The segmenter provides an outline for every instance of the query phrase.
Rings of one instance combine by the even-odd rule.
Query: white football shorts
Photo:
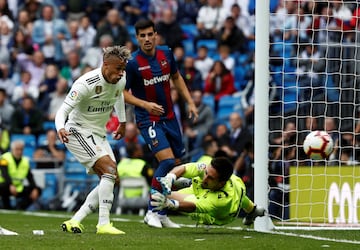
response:
[[[71,133],[68,137],[69,141],[65,144],[67,148],[74,156],[79,162],[85,166],[89,174],[94,173],[92,168],[97,160],[106,155],[109,155],[111,159],[115,162],[115,157],[111,147],[105,136],[101,136],[94,134],[89,130],[81,127],[66,124],[65,129]]]

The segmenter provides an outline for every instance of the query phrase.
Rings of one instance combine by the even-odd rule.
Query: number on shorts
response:
[[[94,145],[96,145],[93,135],[91,135],[86,138],[91,138],[92,141]]]
[[[155,138],[156,136],[156,132],[151,125],[148,129],[148,134],[150,138]]]

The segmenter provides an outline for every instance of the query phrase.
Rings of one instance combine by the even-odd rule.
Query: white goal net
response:
[[[275,97],[270,100],[269,117],[269,215],[277,226],[313,227],[322,226],[336,228],[359,227],[360,215],[359,203],[360,197],[360,128],[359,111],[360,35],[360,1],[332,0],[327,1],[317,0],[301,1],[283,0],[275,12],[270,13],[270,50],[269,54],[270,80],[270,91]],[[312,130],[326,130],[334,140],[334,151],[328,160],[312,161],[304,154],[302,146],[305,136]]]

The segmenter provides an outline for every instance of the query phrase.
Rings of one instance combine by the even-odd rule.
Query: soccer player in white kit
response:
[[[114,198],[113,191],[115,182],[119,182],[114,154],[109,143],[106,139],[106,131],[105,126],[114,108],[120,123],[113,135],[115,139],[119,139],[124,136],[126,123],[125,108],[123,93],[126,81],[125,70],[127,62],[131,55],[129,50],[124,46],[112,46],[103,49],[103,63],[101,67],[86,73],[76,80],[73,85],[62,105],[57,112],[55,119],[56,129],[61,142],[65,143],[66,147],[76,158],[81,163],[85,166],[89,174],[97,174],[100,179],[99,183],[88,195],[84,203],[71,219],[63,222],[62,227],[63,231],[77,233],[83,232],[84,228],[81,222],[87,215],[99,209],[99,215],[97,227],[97,234],[124,234],[124,232],[114,227],[110,221],[110,211]]]

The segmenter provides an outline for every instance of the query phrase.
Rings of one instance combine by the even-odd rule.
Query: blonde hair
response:
[[[103,49],[103,58],[104,60],[109,58],[110,57],[115,56],[122,60],[122,61],[127,62],[131,57],[131,53],[129,49],[125,46],[112,46],[104,48]]]

